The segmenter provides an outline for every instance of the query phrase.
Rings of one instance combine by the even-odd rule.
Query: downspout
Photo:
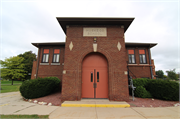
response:
[[[38,58],[37,62],[36,75],[36,80],[38,76],[38,69],[39,65],[40,53],[40,48],[38,48]]]
[[[148,50],[149,58],[150,67],[151,79],[153,79],[152,67],[151,62],[151,57],[150,48],[150,46]]]

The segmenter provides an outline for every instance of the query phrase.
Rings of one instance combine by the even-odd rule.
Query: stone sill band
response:
[[[49,65],[49,63],[40,63],[40,65]],[[60,65],[60,63],[51,63],[51,65]],[[61,64],[64,65],[64,63]]]

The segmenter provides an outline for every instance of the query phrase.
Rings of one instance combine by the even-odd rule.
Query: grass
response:
[[[19,91],[19,87],[22,85],[1,85],[1,93],[14,92]]]
[[[11,85],[12,81],[1,81],[1,93],[14,92],[19,91],[19,90],[20,85],[21,87],[22,81],[13,81],[13,85]]]
[[[1,84],[6,85],[4,84],[11,85],[12,83],[12,81],[1,81]],[[18,84],[22,84],[22,81],[13,81],[13,85],[16,84],[14,85]]]
[[[50,115],[0,115],[0,118],[3,119],[15,118],[19,119],[20,118],[29,118],[34,119],[38,118],[45,119],[49,119],[48,116]]]

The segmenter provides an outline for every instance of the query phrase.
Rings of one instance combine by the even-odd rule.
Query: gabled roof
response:
[[[87,26],[91,25],[89,26],[94,25],[114,25],[119,26],[123,25],[124,27],[124,32],[126,32],[126,31],[134,19],[135,18],[107,18],[103,17],[105,18],[101,17],[103,18],[99,17],[57,17],[57,19],[65,34],[66,34],[66,26],[69,25],[89,25]]]
[[[150,47],[151,48],[157,45],[157,43],[139,43],[125,42],[125,46],[128,47]],[[33,43],[31,44],[38,48],[41,46],[65,46],[65,42],[48,42],[44,43]]]

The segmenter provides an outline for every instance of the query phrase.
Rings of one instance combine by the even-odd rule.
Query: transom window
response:
[[[145,51],[146,50],[142,49],[140,50],[139,51],[140,63],[142,64],[146,64],[146,62],[147,64]]]
[[[59,63],[60,51],[60,49],[54,49],[53,59],[53,63]]]
[[[134,50],[132,49],[130,50],[128,50],[128,56],[130,65],[131,64],[135,64],[135,59]]]
[[[44,63],[48,63],[49,61],[49,49],[44,49],[43,51],[43,55],[42,62]]]

